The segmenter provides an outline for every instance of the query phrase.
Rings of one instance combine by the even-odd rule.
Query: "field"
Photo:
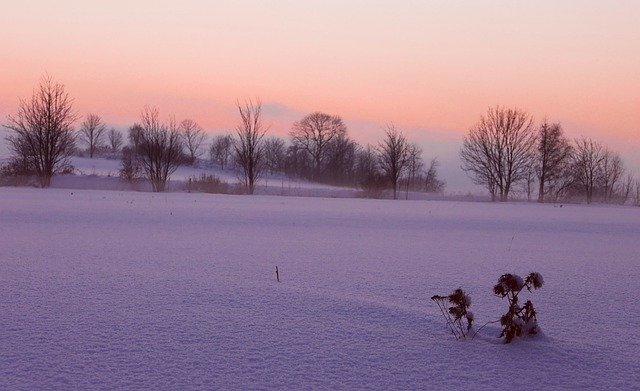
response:
[[[0,188],[0,389],[99,388],[193,389],[325,388],[348,389],[627,388],[639,387],[640,208],[439,201],[405,201],[131,192],[59,189]],[[508,345],[499,343],[497,326],[486,326],[474,340],[455,342],[430,296],[462,287],[470,293],[478,326],[497,319],[508,305],[490,291],[500,274],[511,272],[523,275],[533,270],[546,278],[541,290],[522,294],[536,305],[543,335]],[[282,281],[276,283],[276,264]]]

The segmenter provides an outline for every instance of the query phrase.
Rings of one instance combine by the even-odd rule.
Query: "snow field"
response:
[[[0,389],[103,388],[224,389],[323,388],[348,389],[539,388],[639,388],[640,382],[637,299],[640,286],[640,210],[632,208],[569,205],[505,204],[213,195],[176,193],[161,194],[88,190],[0,188]],[[503,272],[525,275],[538,270],[546,282],[540,290],[520,296],[534,301],[544,336],[507,345],[496,343],[497,327],[487,326],[474,341],[455,342],[435,305],[428,298],[461,287],[470,294],[477,326],[499,318],[508,303],[492,295],[491,288]],[[274,266],[279,265],[282,283],[275,282]]]

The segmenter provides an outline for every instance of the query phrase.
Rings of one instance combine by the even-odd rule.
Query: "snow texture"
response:
[[[640,208],[542,205],[340,199],[47,189],[0,188],[0,389],[514,389],[603,388],[628,389],[640,387],[638,293],[640,289]],[[509,303],[493,295],[492,288],[502,273],[526,274],[538,270],[547,280],[542,289],[521,296],[534,302],[543,334],[506,345],[498,342],[499,326],[487,325],[475,339],[456,343],[430,296],[460,287],[470,294],[478,327],[504,313]],[[274,280],[277,264],[282,282]]]

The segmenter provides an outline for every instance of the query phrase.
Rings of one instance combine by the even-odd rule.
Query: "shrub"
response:
[[[229,185],[223,181],[219,178],[213,175],[207,175],[203,173],[199,178],[195,178],[190,180],[190,191],[197,191],[207,193],[217,193],[224,194],[229,193]]]
[[[493,288],[494,294],[502,298],[506,297],[509,302],[508,312],[500,318],[500,322],[503,328],[500,337],[504,337],[506,343],[510,343],[515,337],[519,337],[525,335],[533,335],[538,333],[539,329],[536,316],[536,312],[531,301],[527,300],[524,305],[520,308],[518,297],[521,291],[525,288],[530,292],[541,287],[544,283],[543,278],[539,273],[532,272],[523,280],[520,276],[513,274],[505,274],[500,277],[497,284]]]
[[[434,295],[431,298],[439,307],[449,327],[457,340],[466,338],[467,335],[472,326],[474,318],[473,313],[468,310],[471,304],[471,299],[460,287],[451,294],[447,296]],[[447,308],[447,303],[452,304],[453,305]],[[466,326],[462,324],[466,320]]]

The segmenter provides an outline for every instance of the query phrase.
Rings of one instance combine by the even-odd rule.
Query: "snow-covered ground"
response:
[[[638,292],[640,288],[640,209],[627,207],[403,201],[131,192],[57,189],[0,188],[0,389],[133,389],[254,389],[265,388],[306,389],[443,389],[640,388]],[[435,305],[428,299],[434,294],[447,294],[461,285],[471,296],[478,326],[495,319],[506,309],[506,302],[492,295],[491,288],[503,272],[524,273],[540,271],[547,285],[524,298],[531,298],[537,309],[544,336],[507,345],[496,343],[497,327],[487,326],[478,339],[455,342]],[[275,265],[280,268],[282,283],[275,282]]]

